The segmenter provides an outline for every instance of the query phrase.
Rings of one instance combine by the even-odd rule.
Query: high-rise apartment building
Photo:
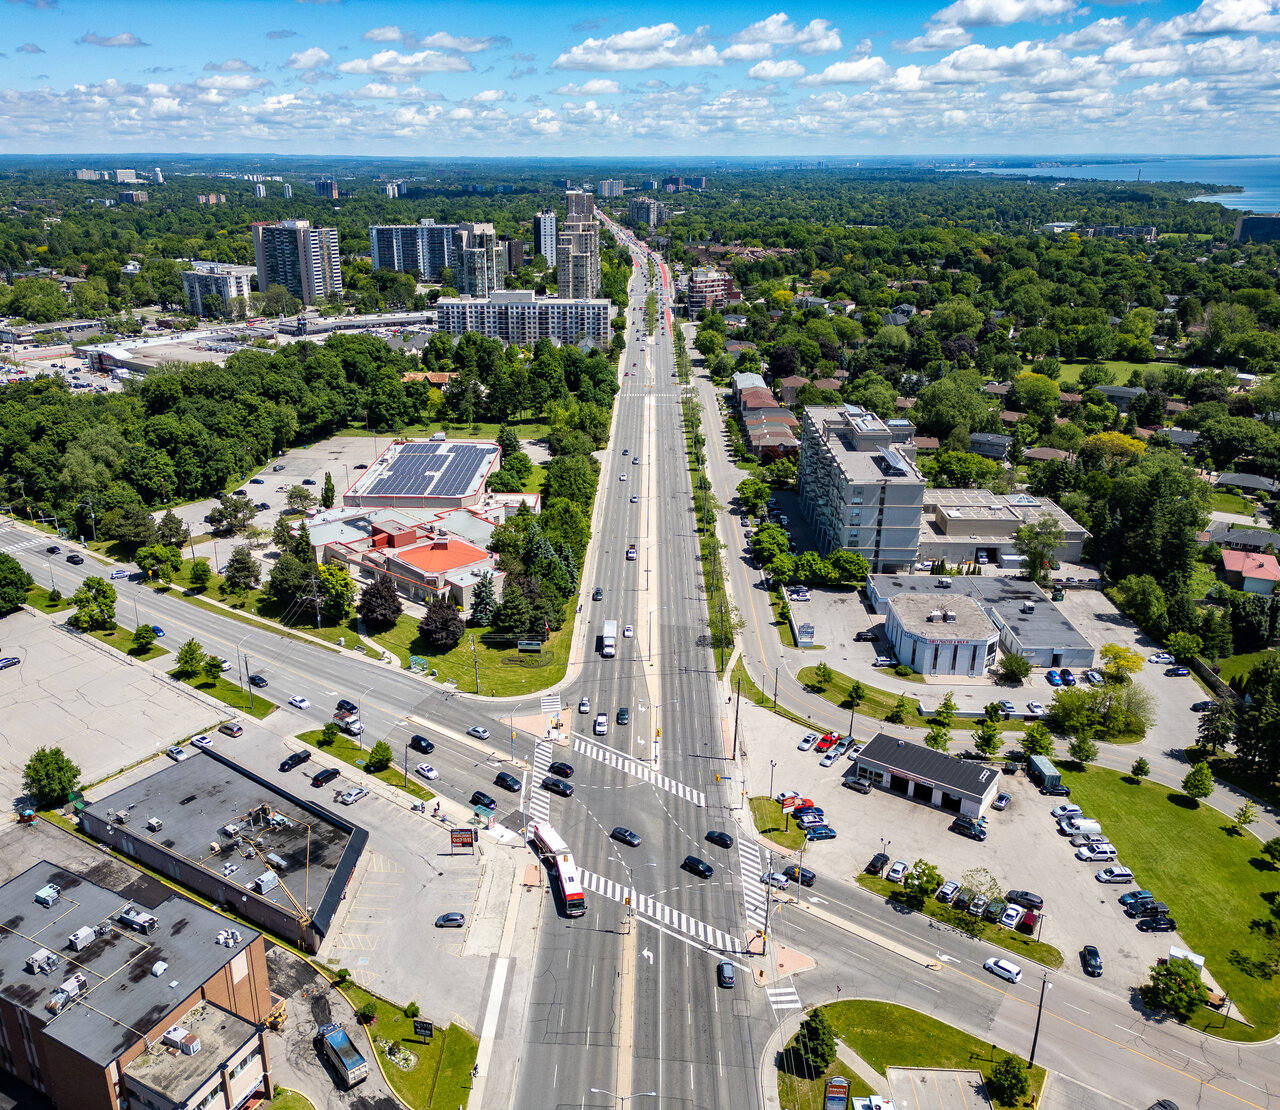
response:
[[[853,405],[838,407],[807,407],[803,415],[798,490],[802,511],[812,527],[821,554],[840,548],[863,554],[875,573],[895,572],[912,567],[919,544],[925,479],[915,464],[910,422],[895,422],[892,428],[877,416]]]
[[[292,186],[287,183],[283,185],[283,195],[285,199],[292,199]]]
[[[153,179],[156,185],[164,185],[164,180],[163,173],[159,167],[154,167],[153,172]]]
[[[133,169],[118,169],[114,171],[116,183],[135,183],[138,179],[136,173]]]
[[[566,195],[567,212],[564,223],[558,230],[556,256],[558,295],[563,298],[576,299],[594,298],[600,287],[599,233],[593,195],[580,190],[567,190]]]
[[[517,271],[523,266],[525,245],[524,241],[519,239],[507,239],[503,243],[507,256],[507,272],[511,273]]]
[[[593,194],[581,190],[571,189],[566,191],[566,223],[575,222],[583,220],[594,220],[595,207]]]
[[[416,270],[425,280],[438,280],[445,268],[455,266],[456,259],[454,237],[458,224],[436,224],[433,219],[424,219],[415,225],[374,225],[369,228],[373,268],[406,271]]]
[[[215,205],[221,203],[226,203],[226,196],[223,194],[202,194],[197,196],[197,203],[203,205]]]
[[[243,297],[247,301],[251,291],[251,279],[256,272],[254,267],[234,265],[205,261],[193,261],[191,270],[181,272],[189,310],[194,316],[206,315],[206,298],[215,294],[220,300],[220,310],[230,310],[234,298]]]
[[[255,198],[261,199],[266,197],[266,188],[264,184],[259,183],[254,185],[253,189]]]
[[[536,297],[532,290],[510,290],[497,292],[486,298],[441,298],[436,305],[439,330],[448,334],[474,332],[510,343],[531,344],[542,338],[553,338],[569,344],[586,337],[602,347],[607,347],[612,337],[611,319],[615,311],[611,301],[602,298],[576,299],[561,297]]]
[[[600,197],[613,198],[622,197],[624,192],[624,184],[622,180],[614,179],[606,179],[598,182],[598,194]]]
[[[265,292],[272,285],[281,285],[307,305],[315,304],[327,296],[344,292],[339,257],[339,244],[337,228],[312,228],[308,220],[294,219],[273,223],[252,223],[259,289]]]
[[[317,196],[329,199],[338,199],[339,193],[337,182],[331,179],[324,179],[314,182],[314,188]]]
[[[535,254],[541,254],[546,260],[549,266],[556,266],[557,217],[555,211],[545,210],[537,213],[533,221],[534,247]]]
[[[476,297],[485,297],[503,288],[507,269],[506,247],[500,244],[492,223],[463,223],[456,226],[453,236],[456,261],[454,268],[454,283],[459,292]]]
[[[634,197],[629,201],[628,210],[628,218],[631,223],[640,223],[652,228],[662,226],[669,218],[669,210],[665,204],[652,198],[646,197]]]
[[[704,308],[713,308],[723,306],[738,298],[731,275],[708,267],[698,267],[693,269],[688,280],[687,301],[688,309],[691,315],[700,311]]]
[[[134,190],[130,191],[119,191],[117,200],[121,203],[130,203],[135,204],[146,203],[149,198],[148,192],[141,190]]]

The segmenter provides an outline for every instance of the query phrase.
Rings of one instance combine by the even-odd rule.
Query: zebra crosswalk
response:
[[[801,1008],[802,1003],[796,990],[792,986],[784,987],[770,987],[766,989],[770,1004],[775,1012],[786,1010]]]
[[[0,551],[9,554],[42,545],[47,545],[50,541],[50,537],[32,537],[20,532],[16,532],[0,541]]]
[[[626,773],[650,783],[663,790],[692,802],[699,807],[706,807],[705,793],[660,774],[623,752],[576,737],[573,746],[575,751],[619,769]]]
[[[548,695],[541,697],[541,712],[545,714],[556,714],[561,712],[562,708],[562,702],[560,693]]]
[[[636,894],[632,900],[632,907],[636,915],[669,927],[694,939],[714,950],[739,954],[745,949],[738,938],[645,895]],[[579,870],[584,889],[623,904],[629,892],[627,887],[589,871]]]
[[[764,870],[760,848],[753,842],[740,836],[736,841],[746,917],[749,923],[757,929],[761,930],[765,929],[766,907],[769,890],[768,886],[758,881]]]
[[[527,794],[526,805],[529,818],[534,821],[548,822],[550,818],[550,794],[538,785],[546,774],[549,765],[553,760],[553,745],[539,740],[535,745],[532,763],[533,772],[531,786]]]

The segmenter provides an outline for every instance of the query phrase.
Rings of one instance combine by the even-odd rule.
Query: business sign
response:
[[[830,1079],[825,1086],[824,1099],[824,1110],[847,1110],[849,1103],[849,1081],[843,1077],[837,1076]]]
[[[474,829],[470,828],[455,828],[450,830],[450,837],[451,847],[473,847],[474,843]]]
[[[413,1020],[414,1032],[415,1036],[430,1040],[433,1036],[433,1022],[430,1020],[415,1018]]]

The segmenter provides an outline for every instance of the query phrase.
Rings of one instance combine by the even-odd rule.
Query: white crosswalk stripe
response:
[[[769,987],[767,993],[771,1006],[776,1011],[802,1008],[802,1003],[798,994],[793,987]]]
[[[575,737],[573,746],[575,751],[612,766],[626,773],[651,783],[661,789],[690,801],[699,807],[706,807],[706,798],[704,793],[660,774],[644,764],[617,750]]]
[[[553,745],[540,741],[535,746],[532,763],[533,773],[526,804],[529,817],[534,821],[550,821],[550,794],[538,785],[547,772],[547,768],[552,761]]]
[[[681,932],[703,943],[713,950],[738,953],[745,950],[738,938],[643,894],[636,894],[633,900],[633,910],[640,919],[648,918]],[[580,874],[584,889],[616,902],[624,903],[628,894],[628,887],[581,868]]]
[[[765,871],[760,849],[754,842],[741,837],[736,840],[746,916],[749,923],[758,929],[764,930],[768,892],[767,886],[758,880]]]
[[[560,694],[556,694],[546,695],[541,698],[541,711],[544,713],[559,713],[562,709],[562,702]]]
[[[0,550],[8,553],[28,549],[46,543],[46,539],[41,537],[23,539],[19,542],[16,540],[9,540],[0,544]]]

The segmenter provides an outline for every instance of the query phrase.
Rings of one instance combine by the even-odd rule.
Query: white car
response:
[[[467,735],[471,736],[482,741],[487,741],[490,735],[489,730],[481,726],[473,726],[467,730]]]
[[[854,761],[858,756],[865,746],[865,744],[853,744],[848,751],[847,757],[850,761]]]
[[[173,746],[166,749],[165,754],[170,758],[176,762],[180,762],[189,758],[189,754],[184,748],[177,746]]]
[[[205,747],[211,746],[213,742],[212,738],[207,734],[201,734],[191,738],[191,743],[196,746]]]
[[[805,735],[799,743],[797,749],[801,751],[808,751],[816,744],[819,738],[817,734],[812,732]]]
[[[623,638],[634,638],[634,630],[632,625],[629,624],[623,627]]]
[[[309,701],[306,697],[299,695],[295,695],[290,698],[288,702],[289,705],[300,710],[308,710],[311,706]]]
[[[586,714],[590,712],[591,705],[589,697],[585,696],[579,701],[578,711],[582,714]]]
[[[785,890],[789,888],[790,880],[783,874],[776,872],[761,874],[760,881],[780,890]]]
[[[889,656],[881,655],[877,655],[873,662],[873,666],[878,667],[892,667],[896,666],[896,660]]]
[[[886,877],[889,881],[897,883],[902,882],[905,875],[909,868],[909,864],[904,860],[898,860],[893,863]]]
[[[820,767],[826,768],[832,766],[838,759],[842,753],[840,748],[837,745],[827,752],[820,761]]]
[[[1081,816],[1083,812],[1080,806],[1070,803],[1065,803],[1054,807],[1051,811],[1051,816],[1056,820],[1061,821],[1061,819]]]
[[[439,778],[439,774],[430,764],[424,763],[419,763],[415,768],[415,773],[427,780],[434,780]]]
[[[1016,927],[1022,919],[1025,911],[1022,907],[1012,904],[1007,906],[1000,917],[999,924],[1003,927],[1012,929]]]
[[[1028,712],[1035,715],[1043,715],[1045,712],[1045,708],[1043,704],[1037,701],[1031,701],[1026,704]]]
[[[628,475],[625,473],[621,473],[619,479],[620,481],[624,482],[628,480]]]
[[[1175,662],[1174,658],[1170,653],[1164,652],[1158,652],[1148,657],[1148,662],[1156,664],[1170,665]]]
[[[1112,844],[1082,846],[1076,850],[1075,856],[1078,860],[1089,862],[1114,862],[1117,858],[1117,852]]]
[[[794,798],[798,800],[801,796],[798,792],[791,790],[785,790],[778,793],[775,797],[775,801],[781,805],[787,801]]]
[[[1023,973],[1020,967],[1007,960],[995,957],[991,957],[983,963],[984,969],[997,976],[1013,984],[1019,983]]]
[[[596,735],[606,735],[608,731],[608,714],[601,712],[596,715],[593,725],[593,733]]]
[[[221,671],[225,672],[231,669],[233,665],[227,658],[223,657],[220,660]]]
[[[1129,868],[1122,866],[1112,866],[1098,871],[1095,876],[1098,882],[1113,884],[1125,884],[1134,882],[1134,874]]]

